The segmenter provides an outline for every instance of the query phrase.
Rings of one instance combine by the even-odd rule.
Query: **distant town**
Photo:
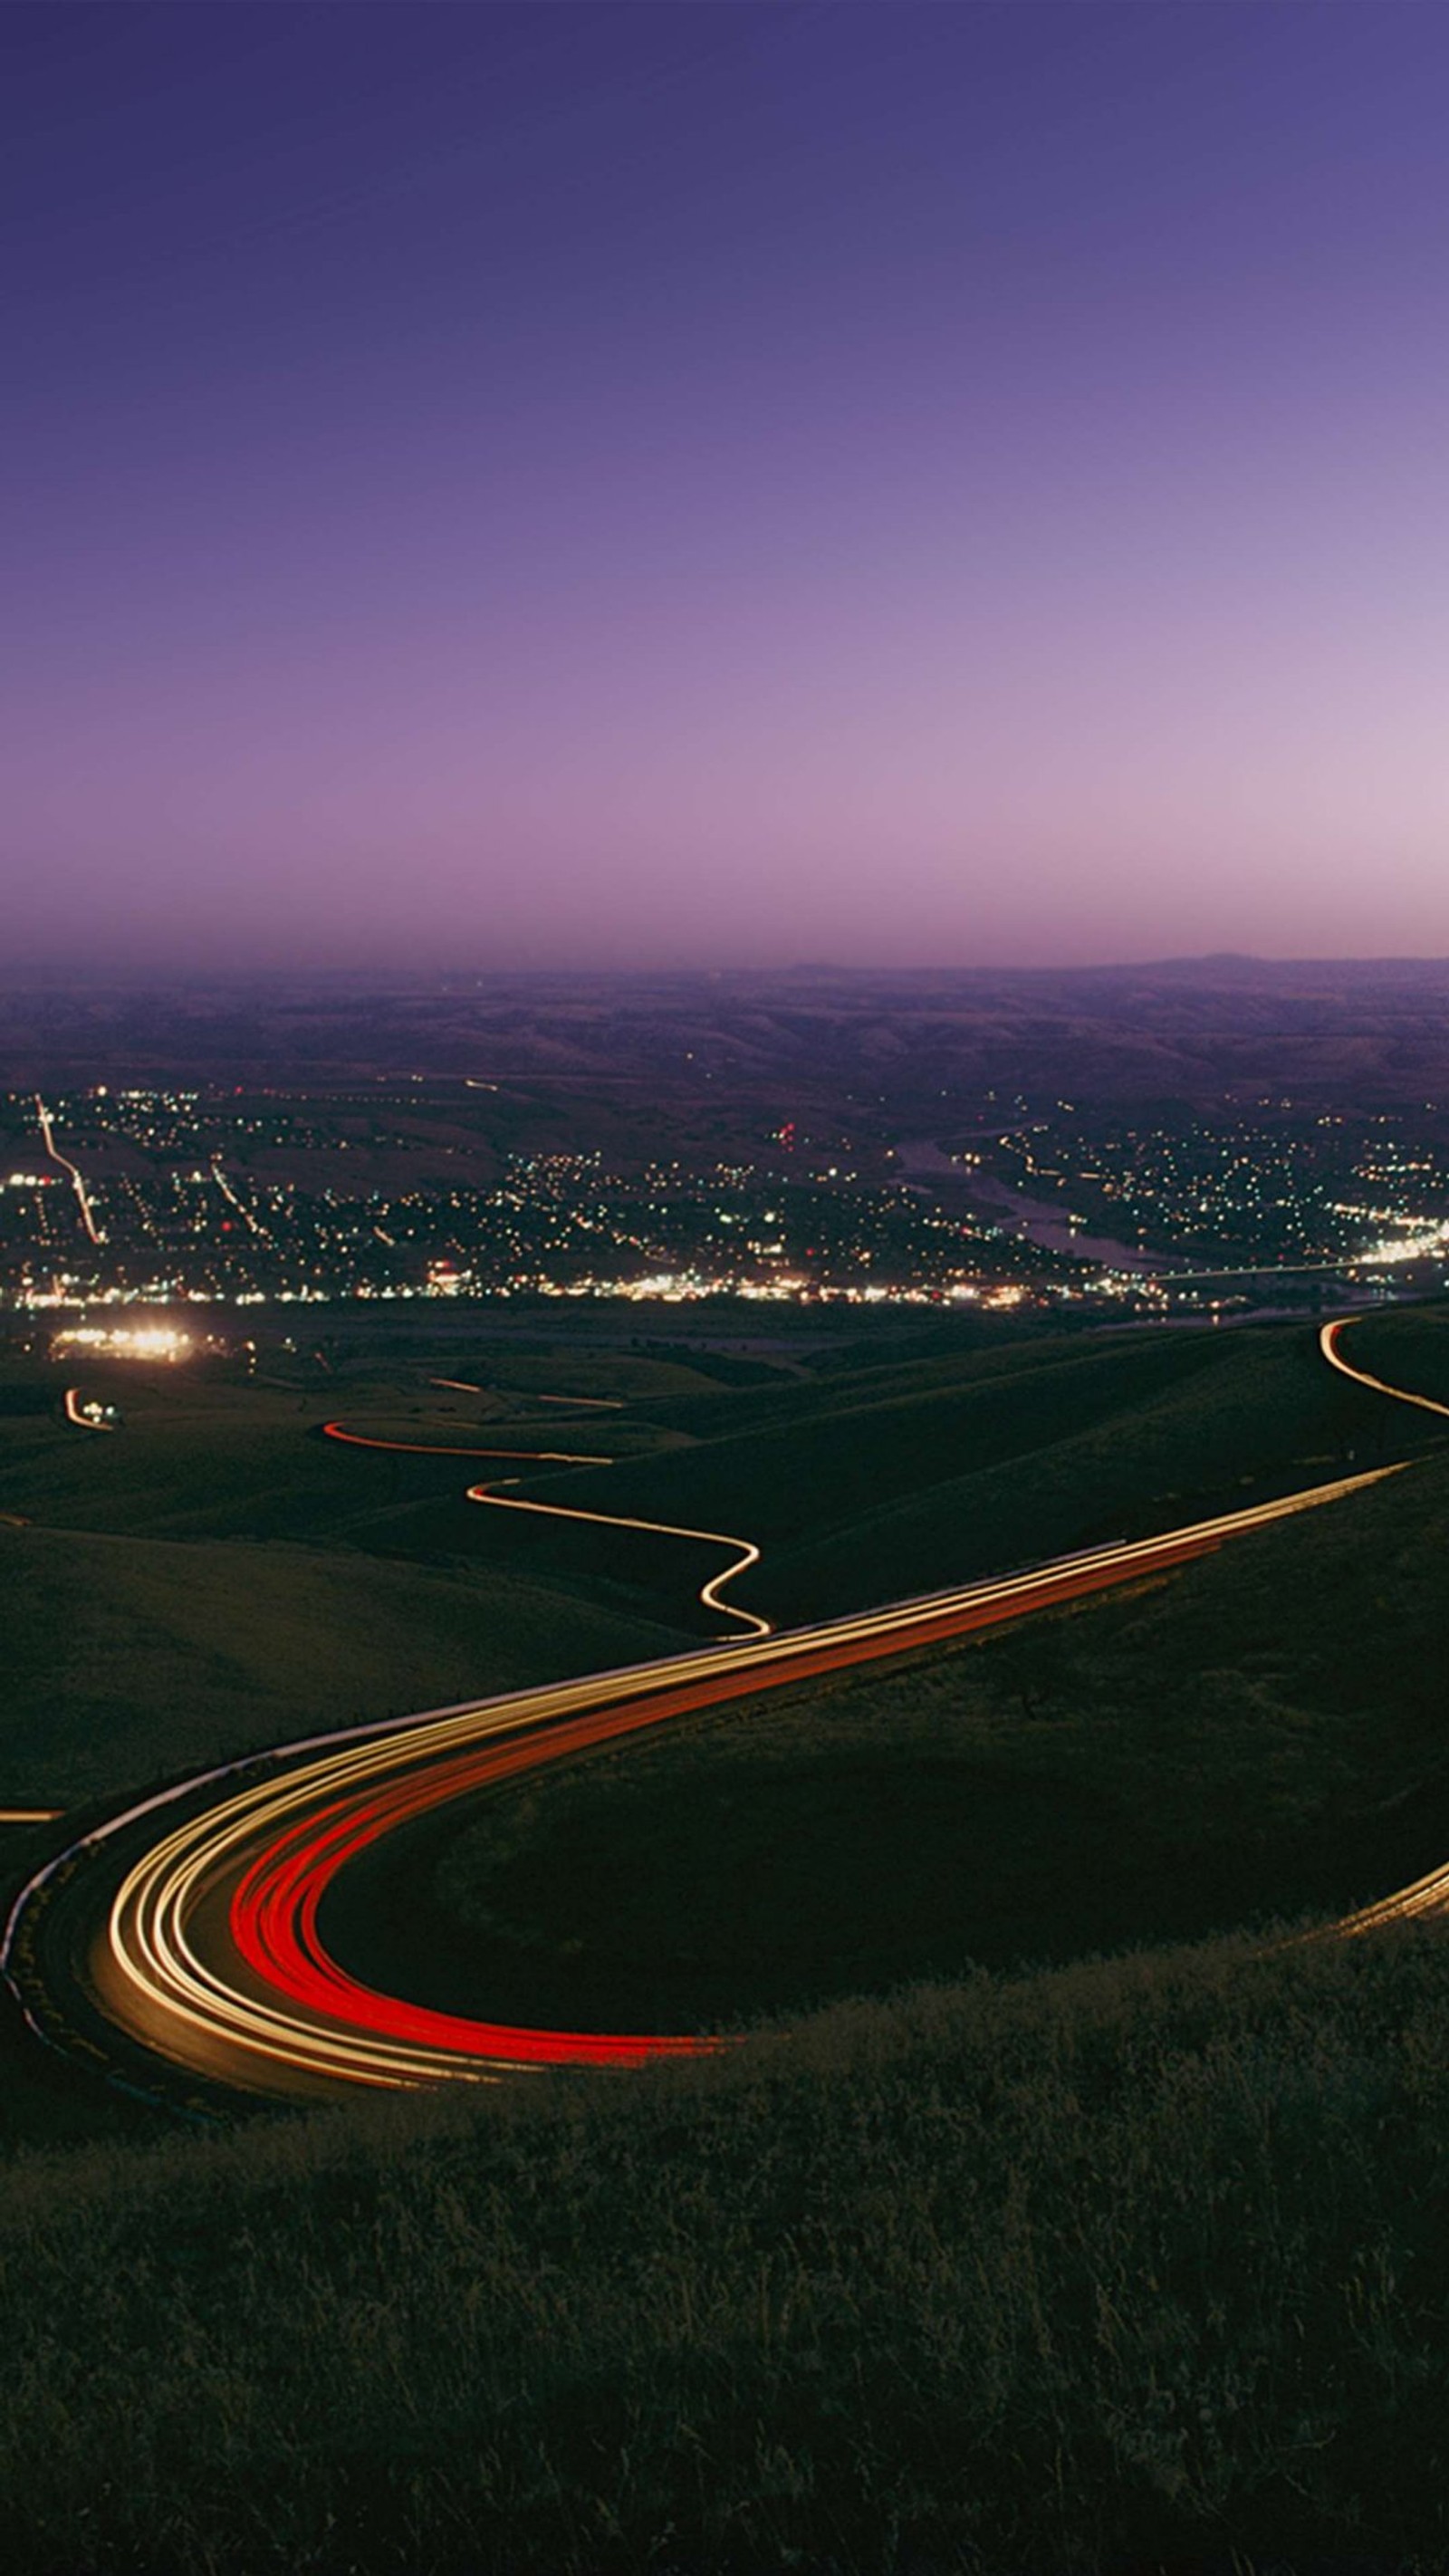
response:
[[[469,1084],[443,1076],[349,1088],[94,1086],[0,1095],[0,1300],[19,1312],[181,1304],[233,1308],[359,1300],[593,1298],[678,1303],[724,1298],[778,1302],[1100,1308],[1140,1314],[1217,1311],[1395,1286],[1435,1287],[1449,1275],[1449,1171],[1438,1113],[1324,1111],[1265,1101],[1257,1111],[1123,1117],[1063,1100],[951,1103],[933,1142],[894,1137],[877,1107],[855,1147],[786,1118],[725,1158],[507,1143],[538,1103],[538,1086]]]

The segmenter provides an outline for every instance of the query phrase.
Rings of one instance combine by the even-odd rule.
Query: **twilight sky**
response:
[[[1140,5],[613,5],[38,4],[0,15],[5,332],[0,964],[196,964],[1069,963],[1230,947],[1296,955],[1449,953],[1449,11],[1376,0]]]

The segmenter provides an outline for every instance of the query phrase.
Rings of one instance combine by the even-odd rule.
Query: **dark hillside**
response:
[[[1356,1388],[1323,1365],[1312,1330],[1295,1327],[1223,1333],[1166,1331],[1093,1336],[990,1359],[936,1362],[794,1392],[769,1425],[731,1437],[723,1406],[716,1436],[614,1468],[566,1472],[547,1487],[552,1501],[748,1535],[764,1545],[765,1561],[738,1594],[782,1623],[843,1611],[1116,1536],[1134,1535],[1391,1457],[1433,1439],[1427,1419]],[[544,1532],[533,1543],[546,1554],[555,1538]]]
[[[4,1638],[5,1684],[0,1714],[0,1801],[61,1806],[142,1787],[158,1777],[328,1728],[484,1695],[515,1685],[637,1660],[679,1642],[669,1633],[503,1574],[384,1564],[352,1552],[244,1542],[172,1541],[0,1526],[0,1625]]]
[[[1253,1957],[1242,1946],[854,2005],[710,2068],[258,2124],[231,2139],[30,2159],[1,2177],[0,2517],[13,2576],[388,2576],[627,2576],[651,2564],[690,2576],[978,2570],[978,2576],[1121,2576],[1128,2569],[1441,2576],[1449,2561],[1442,2208],[1449,2183],[1449,1950],[1434,1932]]]

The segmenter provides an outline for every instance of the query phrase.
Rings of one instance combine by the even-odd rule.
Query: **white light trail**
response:
[[[77,1166],[56,1147],[50,1114],[41,1096],[37,1092],[35,1100],[42,1137],[48,1157],[69,1174],[79,1206],[84,1227],[92,1243],[99,1248],[103,1239],[96,1222],[92,1206],[83,1177]]]

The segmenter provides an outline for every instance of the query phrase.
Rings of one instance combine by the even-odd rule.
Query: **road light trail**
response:
[[[38,1871],[16,1901],[0,1952],[8,1976],[49,1886],[104,1857],[115,1893],[88,1971],[96,2001],[121,2030],[175,2064],[249,2090],[326,2095],[347,2088],[490,2081],[509,2071],[698,2055],[716,2044],[703,2035],[534,2031],[434,2011],[360,1985],[329,1953],[318,1924],[323,1897],[347,1862],[385,1833],[453,1797],[689,1713],[868,1660],[898,1655],[1163,1572],[1244,1534],[1374,1485],[1399,1469],[1381,1468],[1137,1542],[1115,1542],[1026,1572],[964,1586],[759,1641],[736,1640],[643,1665],[292,1744],[272,1759],[285,1767],[258,1781],[255,1762],[232,1762],[129,1808]],[[138,1858],[126,1859],[141,1832],[153,1838]],[[168,1809],[194,1809],[166,1829]]]
[[[266,1229],[240,1197],[225,1175],[219,1157],[213,1157],[210,1167],[212,1176],[220,1192],[241,1218],[249,1230],[263,1241],[271,1241]]]
[[[607,1399],[552,1393],[539,1393],[532,1398],[537,1402],[576,1409],[624,1409],[624,1399]]]
[[[481,1481],[467,1488],[468,1501],[501,1509],[715,1545],[736,1551],[730,1563],[700,1586],[697,1597],[704,1607],[737,1623],[749,1636],[764,1637],[772,1633],[771,1622],[720,1598],[725,1585],[760,1561],[761,1550],[755,1543],[730,1534],[500,1495],[491,1481]],[[350,1432],[338,1421],[323,1425],[324,1436],[360,1447],[415,1455],[484,1457],[549,1464],[612,1465],[614,1459],[598,1454],[474,1447],[392,1441]]]
[[[1341,1919],[1331,1928],[1336,1936],[1351,1938],[1412,1920],[1442,1918],[1449,1910],[1449,1863],[1406,1887]]]
[[[468,1501],[522,1513],[533,1513],[574,1522],[719,1545],[739,1551],[727,1566],[700,1586],[696,1597],[704,1607],[738,1623],[750,1637],[763,1638],[772,1634],[772,1624],[757,1614],[722,1600],[723,1587],[762,1559],[758,1544],[714,1531],[532,1501],[498,1493],[485,1482],[467,1488]]]
[[[97,1225],[84,1179],[76,1164],[59,1151],[55,1143],[51,1116],[41,1096],[37,1093],[34,1098],[43,1141],[48,1157],[69,1174],[79,1206],[84,1227],[92,1243],[99,1248],[103,1239]]]
[[[1410,1920],[1440,1917],[1449,1911],[1449,1863],[1407,1886],[1347,1916],[1331,1928],[1338,1936],[1355,1937]],[[1356,1383],[1392,1399],[1449,1419],[1449,1405],[1396,1386],[1350,1364],[1337,1345],[1352,1318],[1338,1318],[1322,1327],[1319,1338],[1322,1354],[1331,1365]]]
[[[484,1395],[517,1396],[527,1401],[566,1407],[570,1409],[623,1409],[623,1399],[605,1399],[555,1394],[542,1394],[526,1389],[509,1389],[491,1388],[475,1382],[459,1381],[443,1377],[431,1377],[427,1383],[436,1388]]]
[[[376,1451],[432,1457],[498,1458],[551,1464],[610,1465],[615,1463],[612,1457],[599,1453],[575,1453],[484,1447],[474,1444],[463,1445],[401,1441],[349,1431],[340,1421],[330,1421],[322,1426],[324,1437],[344,1444]]]
[[[58,1821],[63,1810],[35,1808],[0,1808],[0,1826],[22,1826]]]
[[[1319,1338],[1321,1352],[1330,1365],[1355,1382],[1389,1398],[1449,1419],[1449,1404],[1397,1387],[1352,1365],[1343,1355],[1337,1345],[1352,1318],[1339,1318],[1322,1326]]]
[[[63,1408],[67,1420],[75,1427],[90,1433],[110,1433],[116,1429],[115,1423],[90,1417],[83,1411],[79,1386],[71,1386],[64,1391]]]

